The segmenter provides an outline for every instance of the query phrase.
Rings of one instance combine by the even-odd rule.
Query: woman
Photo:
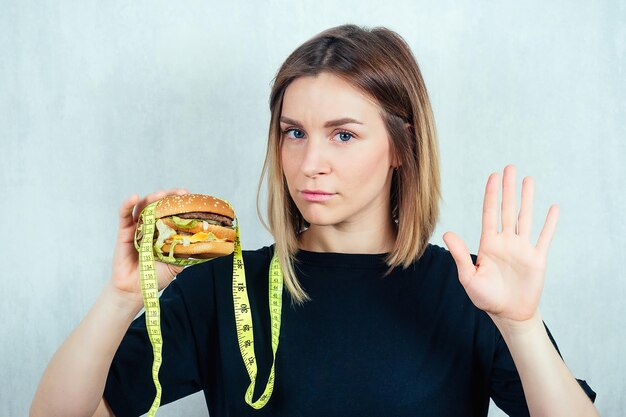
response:
[[[268,178],[268,226],[276,245],[244,252],[259,374],[254,399],[264,390],[272,362],[267,274],[275,250],[284,272],[285,294],[274,390],[269,402],[258,411],[243,402],[249,381],[237,344],[231,290],[232,256],[184,269],[158,263],[159,286],[167,287],[161,298],[164,346],[160,377],[164,404],[203,389],[211,416],[232,415],[287,416],[380,415],[409,416],[486,416],[490,397],[509,415],[596,416],[593,390],[570,374],[542,322],[538,308],[546,267],[547,251],[557,223],[558,207],[552,205],[536,246],[530,243],[533,189],[531,177],[523,180],[521,208],[516,219],[515,168],[507,165],[503,174],[502,230],[497,226],[499,174],[489,176],[485,192],[482,235],[477,256],[471,256],[462,240],[450,231],[443,236],[449,250],[427,243],[436,224],[440,194],[438,159],[434,122],[425,86],[409,47],[396,33],[383,28],[368,30],[348,24],[322,32],[296,49],[279,69],[270,98],[271,117],[268,147],[263,174]],[[155,396],[151,376],[152,357],[143,317],[132,321],[142,306],[133,233],[139,210],[158,198],[187,190],[172,190],[126,200],[120,210],[120,224],[112,277],[88,315],[53,357],[44,375],[31,408],[31,415],[143,415]]]

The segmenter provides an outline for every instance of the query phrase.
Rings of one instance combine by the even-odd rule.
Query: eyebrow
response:
[[[364,124],[354,118],[346,117],[338,119],[329,121],[327,121],[324,125],[325,128],[331,127],[335,127],[347,124]],[[292,124],[297,126],[302,127],[301,123],[293,119],[286,117],[280,117],[280,121],[284,123]]]

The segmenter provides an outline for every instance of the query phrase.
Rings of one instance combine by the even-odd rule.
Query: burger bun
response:
[[[193,243],[187,246],[180,244],[174,245],[174,256],[180,258],[199,258],[201,259],[212,258],[229,255],[234,251],[234,242],[211,241],[209,242],[201,242]],[[169,254],[170,248],[170,244],[163,244],[162,251],[164,255]]]

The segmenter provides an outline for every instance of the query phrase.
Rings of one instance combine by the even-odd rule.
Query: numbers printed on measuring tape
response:
[[[269,401],[274,387],[275,369],[275,359],[279,341],[282,301],[283,279],[282,272],[276,252],[271,260],[269,276],[269,294],[273,361],[269,377],[265,389],[259,399],[253,401],[257,372],[251,311],[247,290],[239,230],[239,222],[236,220],[236,238],[234,243],[233,264],[233,285],[232,289],[236,330],[239,345],[243,362],[251,381],[245,395],[245,401],[253,408],[260,409]],[[154,417],[160,405],[162,390],[158,376],[162,360],[162,350],[163,342],[160,323],[160,307],[158,295],[158,283],[154,255],[162,262],[183,266],[193,265],[211,260],[212,259],[174,259],[163,256],[160,252],[153,250],[155,226],[155,211],[159,200],[145,207],[140,216],[141,228],[141,244],[137,243],[137,230],[135,234],[135,246],[139,253],[140,284],[144,303],[147,332],[153,349],[152,377],[156,390],[155,398],[148,412],[148,417]]]
[[[233,263],[233,296],[235,320],[238,342],[242,358],[251,382],[246,392],[245,397],[246,402],[255,409],[261,409],[269,400],[274,389],[275,367],[275,360],[279,339],[282,302],[283,276],[276,252],[272,258],[269,273],[269,292],[272,348],[273,360],[267,384],[259,399],[253,401],[254,388],[256,383],[257,369],[254,347],[253,329],[250,304],[245,281],[245,272],[241,248],[239,230],[237,226]]]
[[[162,341],[160,323],[160,309],[158,301],[158,284],[154,260],[152,253],[153,249],[155,214],[155,209],[158,202],[155,202],[146,207],[141,214],[142,222],[142,238],[140,246],[141,251],[140,264],[139,269],[140,273],[141,287],[145,310],[146,324],[149,338],[153,348],[153,358],[152,375],[156,390],[155,398],[148,413],[150,417],[154,416],[160,404],[162,391],[160,383],[158,379],[158,374],[162,360]]]

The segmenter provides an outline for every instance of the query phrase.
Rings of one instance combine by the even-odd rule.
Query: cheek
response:
[[[282,148],[280,153],[282,172],[285,177],[287,181],[288,185],[290,184],[294,174],[294,170],[295,170],[297,166],[297,162],[296,162],[293,154]]]
[[[370,149],[366,152],[362,152],[344,160],[343,172],[350,175],[353,181],[360,184],[370,184],[381,178],[381,182],[384,182],[390,163],[388,156],[388,152],[384,149]]]

